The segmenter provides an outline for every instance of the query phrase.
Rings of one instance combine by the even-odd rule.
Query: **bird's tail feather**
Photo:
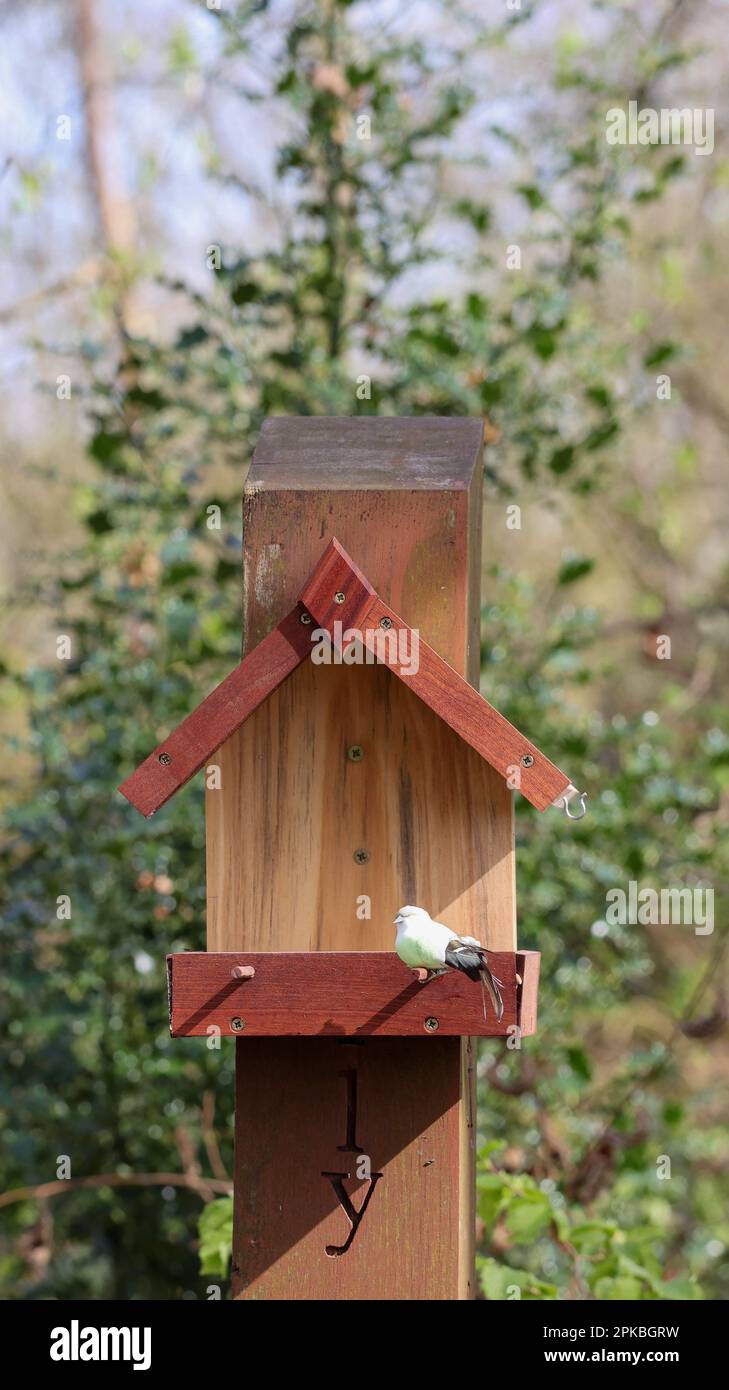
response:
[[[481,984],[484,1018],[487,1018],[485,993],[488,992],[497,1020],[500,1021],[504,1012],[504,1004],[500,989],[501,982],[495,979],[488,964],[486,949],[469,939],[452,941],[445,950],[444,957],[446,967],[459,970],[475,982],[480,980]]]
[[[486,1000],[486,990],[488,992],[497,1020],[501,1021],[504,1011],[504,1004],[500,989],[501,982],[494,977],[488,965],[484,962],[483,967],[480,973],[484,1021],[487,1019]]]

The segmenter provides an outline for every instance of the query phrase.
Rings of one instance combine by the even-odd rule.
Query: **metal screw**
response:
[[[353,745],[348,748],[348,757],[350,761],[355,762],[360,761],[364,755],[364,749],[359,745]]]
[[[353,858],[356,863],[361,865],[367,863],[370,857],[369,851],[364,848],[359,848],[353,853]]]
[[[311,615],[305,611],[300,614],[300,618],[299,620],[301,624],[307,625],[311,624],[312,620]]]
[[[237,1032],[243,1031],[245,1027],[245,1021],[237,1016],[233,1018],[232,1017],[230,1025],[232,1031]]]
[[[437,1018],[430,1016],[425,1019],[424,1024],[425,1030],[432,1033],[438,1030],[439,1026],[439,1022]]]
[[[340,605],[345,602],[346,596],[343,591],[338,591],[334,596],[334,602]]]
[[[526,768],[531,767],[534,763],[534,759],[533,755],[529,754],[522,755],[521,761],[522,765]]]
[[[161,753],[158,759],[159,763],[165,766],[170,765],[172,761],[171,755],[167,753]]]
[[[379,625],[384,629],[388,630],[392,628],[393,624],[393,620],[386,616],[385,616],[380,619]]]

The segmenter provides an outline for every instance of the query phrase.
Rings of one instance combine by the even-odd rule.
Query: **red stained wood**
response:
[[[504,1036],[518,1024],[523,1035],[535,1030],[538,959],[537,953],[520,953],[519,966],[514,952],[489,952],[492,971],[501,982],[505,1009],[501,1022],[496,1019],[487,996],[485,1019],[481,986],[454,970],[421,984],[393,952],[267,952],[263,953],[189,952],[168,956],[171,1029],[173,1036],[204,1036],[214,1026],[225,1036],[415,1036],[427,1039],[437,1036]],[[236,967],[254,967],[253,978],[234,979]],[[518,997],[528,1002],[526,1012],[518,1007]],[[516,974],[522,974],[523,985],[517,989]]]
[[[147,818],[162,806],[205,764],[212,754],[311,653],[310,627],[301,623],[301,609],[298,605],[202,702],[145,760],[121,785],[119,791]]]
[[[570,780],[418,635],[418,671],[412,673],[410,656],[414,652],[413,631],[369,586],[369,597],[362,592],[361,573],[339,543],[335,539],[330,544],[312,579],[302,592],[302,600],[319,625],[331,629],[336,607],[331,598],[334,576],[340,592],[355,591],[359,611],[344,625],[360,628],[366,646],[467,743],[505,778],[514,781],[515,771],[520,775],[520,792],[540,811],[547,809],[570,784]],[[398,653],[408,654],[408,661],[401,663]],[[529,766],[522,764],[525,757],[532,760]]]
[[[301,602],[316,619],[320,626],[330,629],[335,621],[341,622],[343,631],[361,625],[377,596],[369,581],[336,539],[331,541],[300,595]]]
[[[437,1035],[431,1038],[291,1039],[244,1038],[236,1047],[236,1135],[234,1177],[236,1194],[232,1266],[233,1294],[236,1299],[282,1301],[452,1300],[472,1296],[473,1286],[461,1255],[465,1195],[472,1177],[459,1152],[463,1127],[472,1134],[474,1114],[465,1115],[461,1079],[461,1040]],[[348,1247],[353,1227],[341,1200],[345,1193],[358,1214],[369,1203]],[[357,1164],[366,1158],[372,1177],[358,1176]]]
[[[570,779],[558,768],[527,738],[451,668],[423,639],[419,638],[419,670],[410,675],[410,664],[403,666],[395,654],[398,648],[394,633],[406,633],[406,652],[413,652],[408,624],[377,598],[370,609],[364,624],[365,641],[368,646],[375,642],[375,651],[385,650],[384,662],[467,743],[506,779],[514,781],[515,771],[520,775],[520,793],[540,811],[545,811],[570,784]],[[392,626],[383,644],[381,622],[383,618],[391,620]],[[526,757],[534,760],[527,768],[522,761]]]
[[[413,631],[378,595],[340,543],[334,537],[300,594],[301,603],[318,625],[336,636],[335,623],[341,623],[343,637],[354,628],[361,632],[366,646],[471,747],[512,785],[518,772],[520,792],[540,811],[547,809],[570,785],[570,780],[418,635],[418,670],[412,671]],[[297,606],[153,752],[118,789],[144,816],[151,816],[204,765],[215,749],[222,745],[304,660],[311,650],[311,627],[301,622],[302,609]],[[398,655],[403,651],[409,655],[404,664]]]

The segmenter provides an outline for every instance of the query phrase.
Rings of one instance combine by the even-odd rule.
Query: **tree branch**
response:
[[[232,1191],[232,1182],[188,1174],[159,1172],[155,1173],[138,1173],[125,1175],[114,1173],[94,1175],[73,1179],[60,1179],[41,1184],[10,1190],[0,1195],[0,1208],[26,1200],[42,1200],[59,1195],[71,1190],[86,1189],[157,1186],[185,1187],[196,1192],[205,1200],[209,1191],[230,1195]]]

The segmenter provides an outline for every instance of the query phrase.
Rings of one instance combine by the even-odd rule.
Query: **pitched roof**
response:
[[[312,624],[305,619],[309,614],[338,646],[348,647],[354,628],[363,644],[505,779],[519,768],[521,793],[538,809],[543,811],[571,789],[570,780],[417,634],[418,662],[401,662],[400,653],[415,651],[413,630],[381,598],[338,541],[332,539],[304,587],[299,602],[281,622],[124,781],[118,790],[145,816],[151,816],[174,794],[312,652]]]

